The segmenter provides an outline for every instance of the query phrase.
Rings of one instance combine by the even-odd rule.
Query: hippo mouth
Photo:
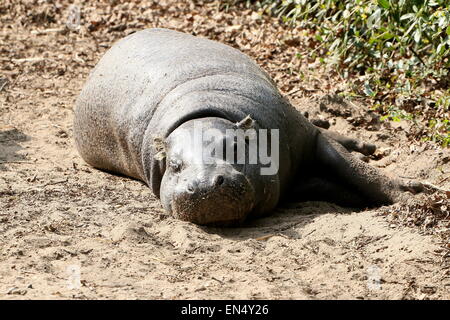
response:
[[[233,180],[229,181],[225,180],[219,187],[211,188],[198,188],[195,190],[187,190],[173,195],[171,202],[172,213],[175,218],[201,225],[224,227],[235,226],[241,225],[255,206],[255,193],[253,188],[246,177],[242,175],[238,181]]]

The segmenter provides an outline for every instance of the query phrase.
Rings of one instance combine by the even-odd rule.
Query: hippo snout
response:
[[[193,193],[197,192],[201,189],[207,189],[207,190],[219,187],[224,184],[225,180],[224,176],[222,175],[217,175],[210,179],[206,181],[208,182],[205,183],[198,180],[200,179],[196,179],[191,182],[187,183],[187,185],[186,189],[188,193]]]
[[[243,174],[239,173],[232,174],[228,173],[221,173],[219,174],[213,174],[184,181],[178,185],[177,190],[172,196],[171,203],[172,213],[176,218],[194,223],[203,225],[226,226],[238,225],[243,222],[254,206],[255,198],[255,194],[252,186],[248,180]]]

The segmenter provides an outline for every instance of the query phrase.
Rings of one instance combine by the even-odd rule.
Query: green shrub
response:
[[[385,115],[389,118],[389,111],[399,107],[408,112],[415,113],[420,112],[416,106],[426,101],[432,102],[435,113],[429,116],[429,136],[434,140],[440,140],[445,146],[450,139],[448,113],[448,105],[439,101],[450,95],[450,1],[444,0],[284,0],[260,1],[265,4],[266,11],[277,15],[287,23],[292,23],[313,31],[318,47],[310,52],[310,58],[318,58],[328,64],[334,65],[336,70],[345,78],[352,78],[352,95],[361,95],[378,103],[384,104]]]
[[[330,53],[339,57],[339,61],[344,66],[364,71],[369,68],[385,67],[398,67],[404,70],[408,70],[415,65],[419,65],[434,69],[441,75],[445,68],[447,73],[450,66],[449,57],[450,53],[450,2],[446,0],[380,0],[376,1],[366,0],[345,1],[337,0],[318,0],[314,1],[300,0],[274,1],[277,6],[276,13],[286,21],[299,22],[318,31],[317,39],[325,44]],[[399,66],[393,64],[399,57],[403,64]]]

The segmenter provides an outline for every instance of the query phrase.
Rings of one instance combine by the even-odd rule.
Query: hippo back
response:
[[[294,129],[295,133],[283,129],[292,127],[287,123],[293,117],[299,117],[279,93],[271,79],[248,57],[239,51],[221,43],[166,29],[147,29],[130,35],[119,41],[104,55],[90,75],[76,103],[74,126],[75,142],[78,149],[85,161],[97,168],[120,173],[143,180],[150,184],[152,178],[143,166],[143,149],[149,148],[149,137],[156,135],[165,137],[180,124],[190,119],[211,116],[223,117],[236,122],[249,115],[256,120],[260,127],[268,129],[275,128],[280,129],[280,140],[292,138],[292,135],[305,135],[308,127]],[[292,172],[289,163],[282,168],[282,175]],[[281,146],[280,154],[290,152],[289,147]],[[292,157],[287,155],[286,159],[292,162]]]

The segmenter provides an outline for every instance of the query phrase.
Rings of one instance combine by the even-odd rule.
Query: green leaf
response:
[[[382,34],[381,37],[381,38],[386,40],[391,39],[395,37],[395,35],[389,32],[386,32]]]
[[[370,28],[377,28],[381,25],[380,20],[381,22],[381,9],[377,9],[368,19],[367,22],[367,26]]]
[[[404,20],[409,19],[415,17],[415,14],[413,13],[409,13],[402,15],[400,18],[400,20]]]
[[[346,19],[350,17],[351,16],[351,12],[350,11],[346,9],[347,10],[344,10],[343,14],[343,18]]]
[[[374,97],[376,96],[376,94],[372,89],[370,86],[371,85],[367,82],[365,82],[364,87],[364,92],[367,96]]]
[[[411,93],[411,84],[409,80],[407,80],[405,84],[404,91],[407,93]]]
[[[388,0],[378,0],[378,5],[384,8],[384,9],[388,9],[390,8],[390,4]]]
[[[331,51],[335,50],[336,47],[338,47],[341,41],[340,37],[339,39],[338,37],[331,45],[329,49]]]
[[[419,43],[421,38],[421,31],[422,30],[418,29],[414,32],[413,38],[414,36],[414,41],[417,43]]]
[[[440,28],[444,28],[446,26],[447,22],[447,20],[445,16],[442,16],[438,21],[438,25]]]
[[[450,35],[450,25],[449,25],[446,30],[447,35]]]
[[[445,48],[445,43],[443,42],[444,43],[440,43],[437,48],[436,50],[436,54],[439,55],[443,53]]]

